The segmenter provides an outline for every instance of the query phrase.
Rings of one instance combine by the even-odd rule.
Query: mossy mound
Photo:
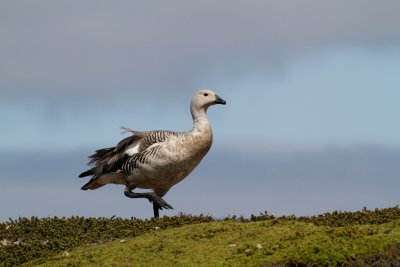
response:
[[[209,216],[196,216],[184,215],[172,217],[164,217],[158,220],[150,220],[111,218],[84,218],[80,217],[64,218],[22,218],[0,224],[0,266],[13,266],[25,263],[29,266],[40,264],[51,266],[111,265],[120,266],[207,266],[224,265],[228,266],[293,265],[358,265],[395,266],[400,265],[400,207],[371,210],[366,209],[356,212],[336,212],[310,217],[299,217],[291,216],[275,217],[271,215],[263,214],[246,219],[234,217],[215,219]]]

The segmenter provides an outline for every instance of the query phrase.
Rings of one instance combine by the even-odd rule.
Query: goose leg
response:
[[[157,203],[153,202],[153,208],[154,214],[154,218],[159,218],[159,210],[161,209],[159,205]]]
[[[162,198],[169,190],[169,188],[156,188],[155,190],[154,188],[154,193],[159,197],[162,199]],[[160,206],[158,203],[154,202],[153,201],[153,205],[154,217],[157,218],[159,217],[159,210],[162,210],[163,208],[163,206]],[[167,202],[166,204],[172,209],[172,208]]]
[[[124,192],[125,196],[129,197],[130,198],[144,198],[148,199],[151,202],[153,202],[154,217],[158,218],[159,216],[159,209],[172,209],[172,206],[163,200],[163,199],[153,192],[139,193],[135,193],[131,191],[127,186]]]

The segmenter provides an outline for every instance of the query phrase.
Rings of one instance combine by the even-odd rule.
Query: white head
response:
[[[192,98],[191,103],[191,109],[192,113],[196,110],[202,110],[207,111],[207,108],[212,105],[219,104],[225,105],[226,101],[221,98],[212,91],[207,89],[203,89],[195,93]]]

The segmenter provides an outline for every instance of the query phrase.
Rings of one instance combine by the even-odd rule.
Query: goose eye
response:
[[[208,93],[206,93],[202,94],[206,97],[208,96]]]

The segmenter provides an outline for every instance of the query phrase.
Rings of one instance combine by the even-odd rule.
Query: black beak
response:
[[[226,103],[226,101],[222,99],[222,98],[217,95],[215,95],[216,99],[214,102],[216,104],[220,104],[225,105]]]

